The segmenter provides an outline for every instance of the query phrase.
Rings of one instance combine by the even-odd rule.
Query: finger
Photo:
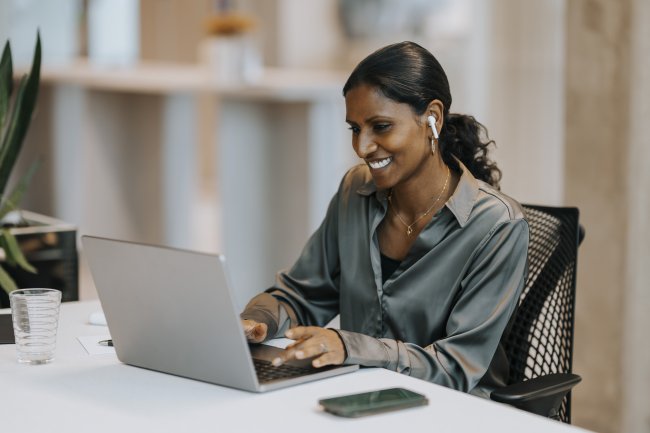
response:
[[[246,321],[249,323],[244,323],[244,330],[247,340],[254,343],[258,343],[264,341],[267,335],[268,327],[266,324],[252,321]]]
[[[324,328],[308,326],[299,326],[297,327],[291,328],[285,332],[285,336],[290,339],[297,340],[301,340],[313,337],[316,334]]]
[[[255,343],[256,342],[261,342],[265,340],[267,336],[268,328],[267,324],[261,323],[257,323],[253,328],[252,333],[252,337]]]
[[[314,357],[326,353],[328,350],[327,344],[323,340],[313,341],[314,339],[308,340],[309,344],[302,344],[300,347],[296,348],[295,355],[296,359],[302,359]]]
[[[312,365],[317,368],[324,367],[330,365],[339,365],[343,363],[344,359],[343,355],[339,353],[335,352],[327,352],[312,361]]]
[[[279,356],[272,360],[272,364],[275,366],[279,366],[283,364],[287,361],[294,359],[302,359],[304,356],[305,345],[304,345],[307,340],[299,340],[294,343],[286,347],[284,351],[281,352]],[[300,358],[296,355],[300,353]]]
[[[302,345],[308,339],[298,339],[300,340],[295,340],[295,341],[289,344],[284,348],[286,349],[298,349],[300,345]]]
[[[251,335],[253,331],[254,325],[248,324],[244,324],[244,326],[243,328],[246,336],[250,336]]]
[[[294,344],[294,347],[285,349],[281,354],[272,361],[272,365],[279,366],[292,359],[305,359],[321,355],[311,363],[315,367],[322,367],[328,365],[337,365],[342,363],[344,359],[343,353],[337,350],[332,352],[328,352],[327,342],[314,343],[307,345],[302,342]]]
[[[277,357],[272,360],[272,365],[276,367],[283,365],[286,362],[294,358],[295,356],[295,350],[293,349],[285,349],[284,351],[280,353],[278,357]]]
[[[310,326],[299,326],[289,329],[285,334],[286,337],[296,340],[296,341],[287,346],[281,354],[272,361],[273,366],[277,366],[281,365],[287,361],[293,359],[303,359],[323,353],[322,338],[318,338],[318,342],[314,340],[324,332],[323,328]]]
[[[285,337],[295,340],[286,346],[284,350],[294,349],[298,349],[302,347],[303,343],[313,337],[314,331],[306,328],[312,328],[319,329],[314,327],[296,327],[290,329],[285,332]]]

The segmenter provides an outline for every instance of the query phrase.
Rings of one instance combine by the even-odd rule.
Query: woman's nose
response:
[[[357,140],[356,152],[359,157],[363,159],[367,158],[370,155],[377,150],[377,145],[372,138],[364,134],[360,134]]]

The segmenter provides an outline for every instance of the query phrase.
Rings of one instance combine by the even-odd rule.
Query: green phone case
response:
[[[403,388],[391,388],[380,390],[324,399],[319,400],[319,403],[326,411],[338,416],[349,417],[357,417],[401,409],[427,405],[428,401],[425,396]]]

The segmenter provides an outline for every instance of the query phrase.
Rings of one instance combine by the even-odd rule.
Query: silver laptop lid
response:
[[[259,388],[249,350],[229,288],[223,256],[82,235],[82,243],[115,346],[118,358],[124,363],[149,369],[222,385],[253,391]]]

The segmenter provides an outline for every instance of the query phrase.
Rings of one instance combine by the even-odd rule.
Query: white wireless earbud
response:
[[[436,128],[436,120],[435,116],[431,115],[427,117],[427,119],[430,126],[432,130],[434,138],[438,140],[439,136],[438,132]]]

